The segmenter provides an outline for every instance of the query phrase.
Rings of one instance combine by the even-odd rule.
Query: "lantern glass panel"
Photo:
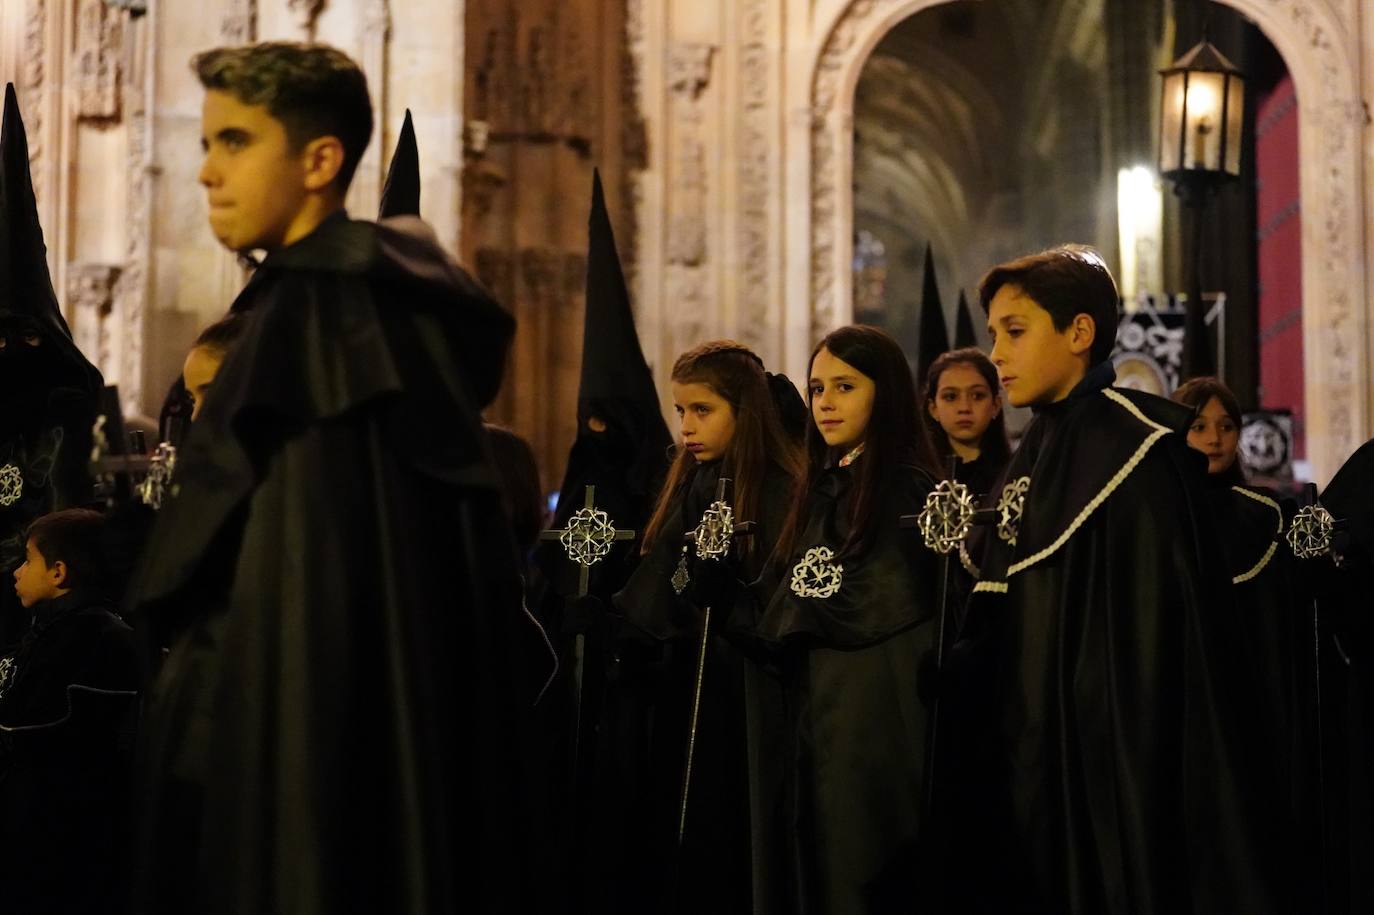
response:
[[[1227,133],[1226,160],[1222,165],[1225,172],[1234,176],[1239,176],[1242,144],[1242,130],[1244,118],[1244,79],[1232,74],[1227,82],[1228,101],[1227,106]]]
[[[1190,72],[1186,81],[1185,106],[1184,169],[1217,171],[1221,170],[1222,105],[1225,82],[1224,74],[1213,72]]]
[[[1173,171],[1181,168],[1179,136],[1182,127],[1185,74],[1180,71],[1164,73],[1162,84],[1162,93],[1159,164],[1161,173]]]

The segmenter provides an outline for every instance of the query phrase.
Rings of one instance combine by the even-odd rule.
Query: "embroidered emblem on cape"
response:
[[[10,686],[14,676],[15,666],[15,660],[13,656],[7,656],[0,660],[0,698],[3,698]]]
[[[605,510],[584,507],[578,509],[569,519],[559,539],[569,559],[584,567],[591,567],[607,556],[616,538],[616,530]]]
[[[1313,505],[1302,509],[1296,514],[1291,523],[1287,535],[1287,541],[1295,557],[1302,559],[1310,559],[1330,554],[1332,546],[1332,536],[1334,528],[1334,517],[1321,505]]]
[[[829,598],[838,592],[842,586],[843,572],[843,565],[833,562],[834,554],[828,547],[821,546],[808,549],[803,558],[793,568],[790,588],[794,594],[804,598]]]
[[[156,511],[160,509],[166,496],[172,491],[171,483],[175,468],[177,456],[176,447],[167,442],[162,442],[157,447],[151,458],[146,477],[139,483],[138,492],[141,500]]]
[[[695,531],[696,556],[700,559],[712,559],[717,560],[727,555],[731,548],[735,531],[735,525],[732,507],[726,501],[717,500],[704,512],[702,519]]]
[[[23,479],[21,471],[16,465],[9,463],[0,468],[0,506],[8,507],[19,501],[23,492]]]
[[[917,523],[927,547],[941,554],[947,554],[954,550],[969,532],[974,514],[974,504],[972,494],[965,484],[951,480],[943,480],[927,496],[924,508],[917,517]]]
[[[1031,479],[1027,476],[1023,476],[1005,485],[996,507],[998,515],[997,531],[998,537],[1015,547],[1023,513],[1024,503]]]
[[[686,589],[691,580],[687,565],[688,555],[688,547],[684,544],[680,556],[680,560],[670,580],[673,589],[676,594],[681,595]]]

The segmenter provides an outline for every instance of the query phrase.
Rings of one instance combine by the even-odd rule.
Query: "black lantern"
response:
[[[1175,191],[1192,212],[1192,237],[1183,371],[1185,378],[1215,371],[1215,362],[1207,334],[1201,294],[1200,269],[1203,207],[1209,195],[1223,183],[1240,177],[1244,104],[1244,75],[1205,38],[1161,72],[1162,79],[1159,172],[1175,183]]]

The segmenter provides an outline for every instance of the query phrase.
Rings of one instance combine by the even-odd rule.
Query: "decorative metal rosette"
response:
[[[1332,548],[1332,539],[1334,528],[1334,517],[1318,503],[1299,510],[1293,519],[1286,536],[1287,541],[1295,557],[1302,559],[1310,559],[1329,554]]]
[[[793,593],[804,598],[829,598],[838,592],[842,586],[843,574],[843,565],[833,562],[834,554],[828,547],[821,546],[808,549],[803,558],[793,567],[790,588]]]
[[[18,467],[11,463],[6,463],[0,470],[0,506],[8,507],[12,505],[22,497],[23,489],[23,478],[22,473]]]
[[[593,508],[583,507],[573,513],[559,539],[569,559],[585,567],[591,567],[607,556],[616,537],[616,531],[605,511]]]
[[[1023,512],[1025,499],[1030,483],[1029,476],[1022,476],[1004,486],[996,507],[998,514],[997,533],[998,537],[1015,547]]]
[[[971,526],[975,508],[972,494],[965,484],[951,480],[943,480],[927,496],[924,508],[917,517],[917,523],[927,547],[941,554],[947,554],[954,550],[967,534]]]
[[[701,559],[709,559],[718,560],[726,556],[732,547],[735,530],[735,523],[731,505],[725,501],[717,500],[705,511],[695,532],[696,558]]]
[[[687,566],[688,558],[688,548],[684,546],[677,566],[670,580],[671,585],[675,594],[680,595],[684,593],[691,580],[690,574]]]
[[[139,498],[148,506],[156,510],[160,509],[167,494],[171,491],[177,456],[176,447],[167,442],[161,442],[151,457],[148,471],[138,488]]]

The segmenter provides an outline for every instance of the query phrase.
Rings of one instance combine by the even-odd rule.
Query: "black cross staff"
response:
[[[753,535],[753,522],[734,522],[731,500],[730,479],[722,477],[718,480],[714,501],[705,511],[698,526],[684,535],[687,543],[694,545],[696,558],[701,561],[721,562],[733,548],[736,538]],[[680,797],[678,844],[680,849],[684,842],[692,766],[697,735],[700,705],[710,633],[712,608],[708,605],[702,609],[702,623]]]
[[[608,554],[614,543],[633,540],[637,535],[634,530],[617,530],[608,515],[595,507],[595,486],[586,485],[584,506],[570,516],[564,528],[541,531],[540,539],[546,541],[559,541],[564,548],[565,556],[579,566],[579,580],[575,598],[582,598],[588,595],[591,568]],[[572,763],[575,776],[580,754],[580,732],[585,662],[585,634],[579,631],[575,634],[573,652],[574,698],[573,704]]]
[[[927,547],[942,555],[936,647],[936,685],[943,670],[943,660],[949,611],[952,555],[974,524],[996,524],[996,513],[975,510],[973,498],[966,485],[954,480],[958,457],[950,455],[947,469],[948,479],[942,481],[928,495],[925,505],[919,514],[898,516],[899,527],[919,529]],[[924,799],[927,816],[932,813],[934,797],[935,748],[938,731],[940,697],[938,687],[931,702],[924,781]]]

